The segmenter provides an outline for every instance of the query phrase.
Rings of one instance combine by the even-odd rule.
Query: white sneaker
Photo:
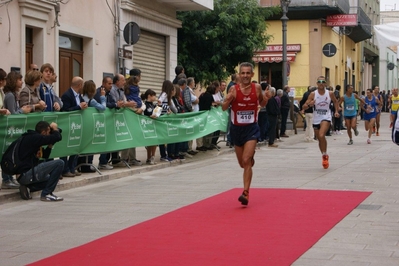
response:
[[[98,167],[99,169],[106,170],[112,170],[113,168],[113,166],[106,164],[99,164]]]

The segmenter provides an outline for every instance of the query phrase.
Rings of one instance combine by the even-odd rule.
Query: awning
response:
[[[283,61],[283,56],[282,52],[255,52],[253,57],[252,60],[256,63],[271,63],[275,62],[278,63]],[[287,62],[294,62],[296,57],[296,52],[288,52],[287,55]]]

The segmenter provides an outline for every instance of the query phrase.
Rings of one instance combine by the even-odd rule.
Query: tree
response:
[[[240,62],[251,62],[254,51],[265,49],[266,46],[271,36],[266,34],[266,18],[280,11],[279,7],[265,8],[260,7],[257,0],[214,0],[214,11],[199,11],[179,12],[177,15],[178,19],[182,21],[182,27],[178,32],[178,58],[179,64],[184,65],[186,76],[195,76],[197,82],[206,83],[216,80],[222,80],[231,74],[235,72],[235,69]]]

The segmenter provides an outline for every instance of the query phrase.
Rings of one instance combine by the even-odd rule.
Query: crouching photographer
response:
[[[55,122],[50,124],[45,121],[41,121],[36,124],[35,130],[29,130],[22,135],[22,139],[20,142],[17,156],[19,160],[19,172],[21,173],[17,178],[17,180],[20,184],[20,192],[21,198],[27,200],[32,198],[30,192],[38,191],[42,190],[40,200],[49,202],[60,201],[64,199],[53,194],[64,167],[64,163],[61,159],[44,161],[49,158],[53,145],[62,140],[61,131]],[[42,147],[47,145],[47,147]]]

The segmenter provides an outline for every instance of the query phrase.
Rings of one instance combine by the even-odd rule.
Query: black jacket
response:
[[[20,144],[18,154],[20,158],[21,164],[20,163],[21,172],[27,172],[39,163],[39,158],[37,157],[38,153],[42,146],[53,144],[62,140],[61,132],[57,131],[51,131],[50,135],[44,135],[40,134],[33,130],[29,130],[23,134],[23,138]],[[43,152],[42,158],[46,159],[50,156],[51,148],[47,148]]]
[[[267,114],[271,116],[278,116],[280,113],[280,109],[278,104],[275,98],[276,97],[271,97],[268,101],[267,105],[266,106]]]
[[[77,105],[77,104],[74,93],[72,88],[70,88],[62,95],[61,99],[63,103],[63,107],[62,107],[61,111],[70,111],[81,110],[81,109],[80,105]],[[81,102],[85,102],[82,96],[79,93],[79,101]]]
[[[290,104],[289,95],[285,92],[283,92],[283,94],[281,98],[281,109],[290,109]]]
[[[308,92],[305,92],[300,102],[300,109],[302,110],[303,105],[305,104],[311,92],[310,91],[306,91]],[[313,107],[310,107],[303,112],[307,113],[313,113]]]

